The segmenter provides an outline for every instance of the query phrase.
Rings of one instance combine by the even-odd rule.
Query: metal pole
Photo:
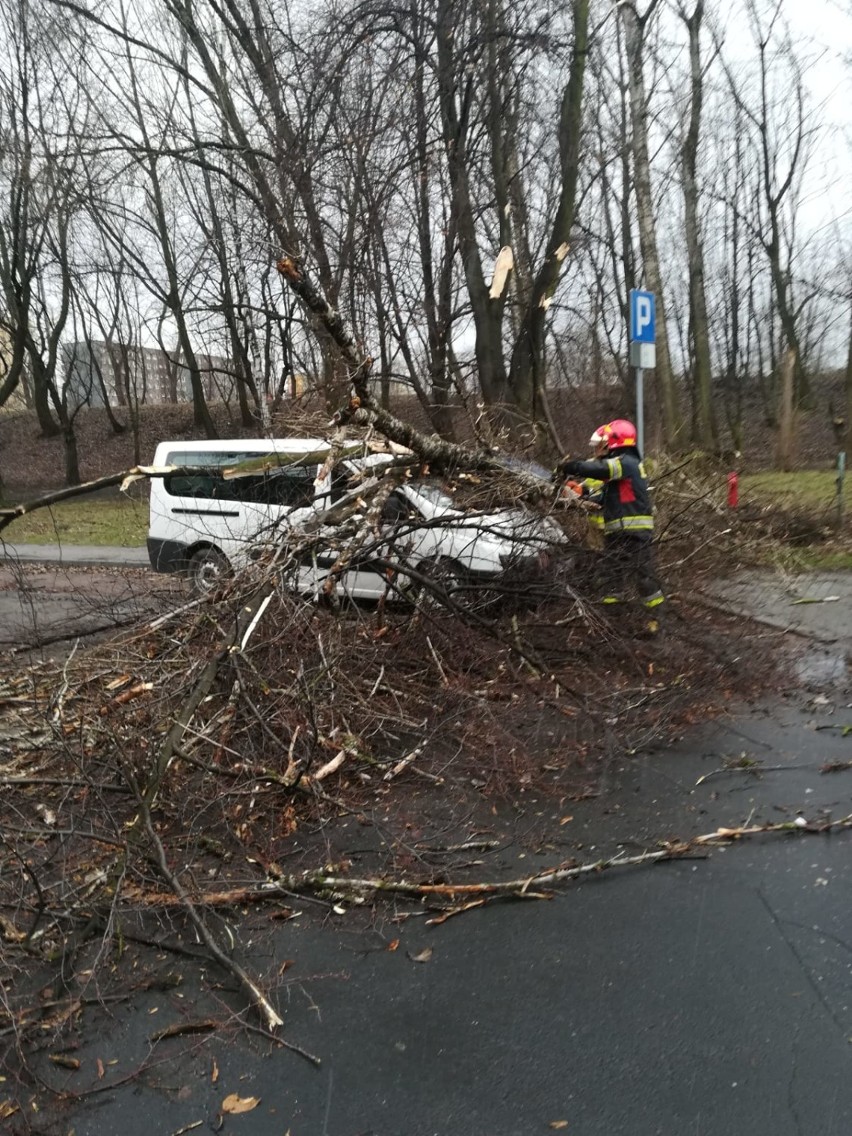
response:
[[[843,527],[844,517],[844,481],[846,469],[846,455],[845,451],[840,451],[837,456],[836,502],[837,514],[837,526],[839,530]]]
[[[643,458],[645,457],[644,442],[644,376],[642,367],[636,367],[636,415],[637,439],[639,451]]]

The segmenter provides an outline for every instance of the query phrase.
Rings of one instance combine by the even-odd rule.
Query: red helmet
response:
[[[590,439],[592,446],[597,446],[602,443],[606,443],[607,449],[611,450],[626,447],[637,447],[637,431],[635,425],[628,420],[617,419],[597,427]]]

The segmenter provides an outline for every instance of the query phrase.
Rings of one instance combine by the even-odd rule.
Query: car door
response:
[[[183,451],[175,447],[165,456],[164,464],[179,467],[179,472],[163,477],[163,492],[157,496],[156,506],[165,516],[152,517],[152,522],[179,536],[180,543],[188,549],[204,543],[221,549],[232,563],[238,564],[244,544],[246,520],[241,502],[224,488],[221,473],[222,467],[236,464],[245,458],[245,453],[237,450]]]

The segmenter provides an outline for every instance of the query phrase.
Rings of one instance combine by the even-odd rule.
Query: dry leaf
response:
[[[219,1069],[217,1063],[214,1058],[212,1066],[211,1079],[211,1083],[215,1084],[218,1080],[219,1076]]]
[[[103,1079],[105,1072],[104,1066],[102,1060],[98,1057],[97,1062],[97,1071],[98,1079]]]
[[[568,1127],[568,1120],[558,1120],[550,1122],[549,1127],[552,1129],[564,1129]]]
[[[387,950],[390,952],[394,952],[399,948],[400,944],[400,939],[397,938],[391,941],[388,945]]]
[[[413,955],[409,953],[410,960],[420,963],[425,963],[431,960],[433,954],[433,950],[431,947],[427,947],[417,954]]]
[[[12,1116],[19,1111],[19,1106],[11,1100],[7,1100],[3,1101],[0,1101],[0,1119],[5,1119]]]
[[[566,815],[560,819],[560,825],[564,825],[572,821],[573,821],[573,815]]]
[[[231,1114],[237,1114],[251,1111],[257,1107],[260,1102],[260,1098],[252,1097],[242,1098],[233,1092],[225,1098],[222,1103],[222,1111]]]

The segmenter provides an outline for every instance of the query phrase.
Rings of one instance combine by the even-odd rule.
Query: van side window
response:
[[[164,479],[164,488],[169,495],[209,500],[232,501],[297,508],[310,506],[314,499],[315,467],[295,466],[249,476],[225,479],[219,472],[221,468],[233,466],[258,455],[250,453],[227,453],[173,452],[166,457],[167,464],[200,468],[184,473],[167,475]]]
[[[315,491],[314,484],[315,473],[313,469],[298,467],[254,477],[236,479],[223,483],[236,492],[238,500],[296,508],[308,507],[313,504]]]
[[[191,497],[203,499],[234,499],[222,491],[225,482],[217,472],[217,468],[234,465],[255,455],[249,453],[227,452],[173,451],[166,456],[165,464],[196,469],[198,472],[168,475],[163,480],[165,490],[169,495]]]
[[[205,499],[211,499],[216,496],[215,489],[217,479],[213,473],[200,470],[198,473],[181,475],[169,475],[164,478],[164,486],[168,494],[175,496],[181,496]]]

